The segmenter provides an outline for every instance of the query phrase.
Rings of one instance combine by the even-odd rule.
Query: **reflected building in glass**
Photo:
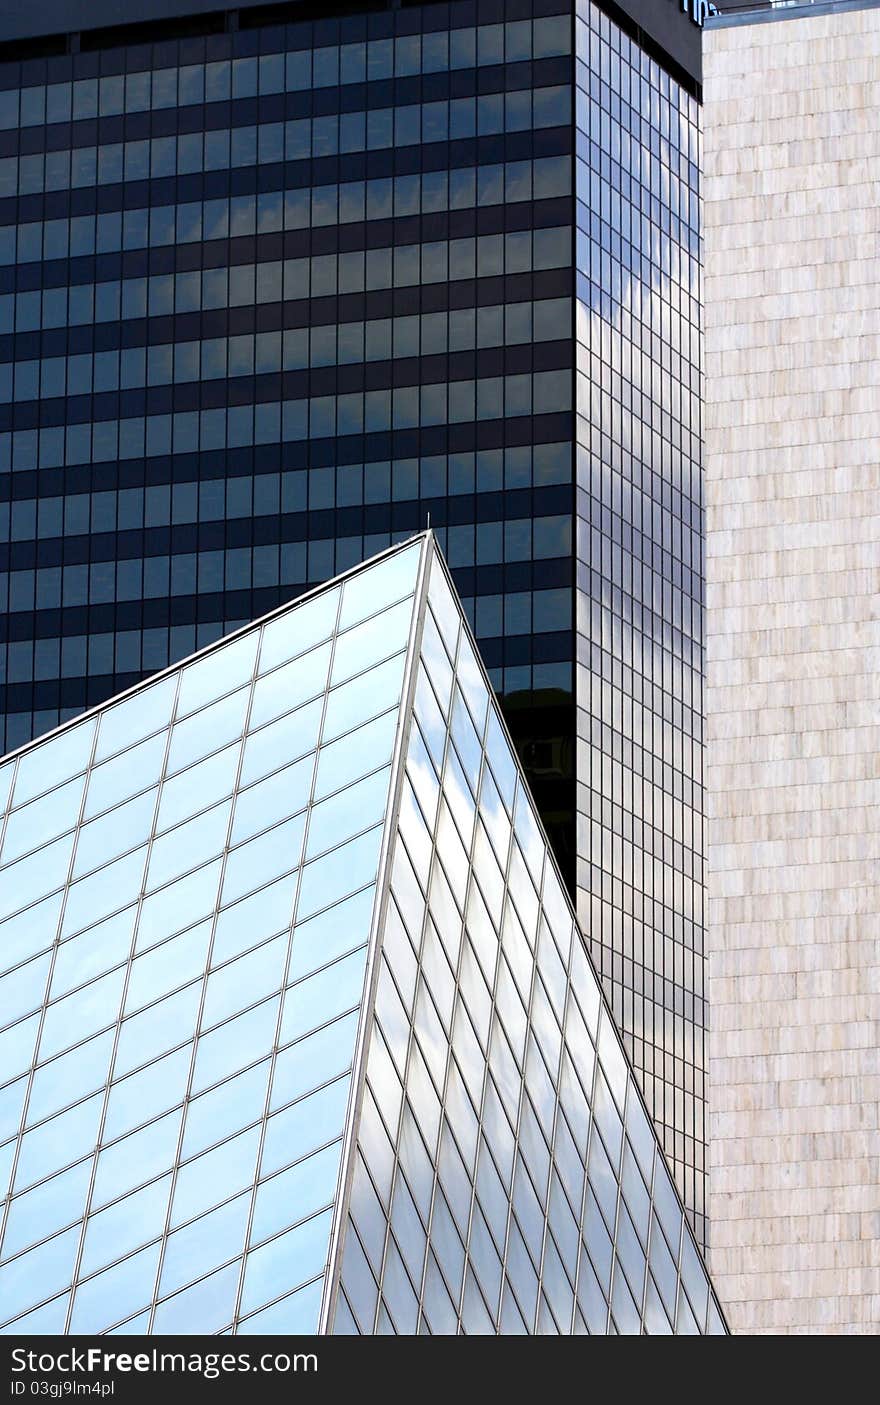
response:
[[[241,3],[233,9],[187,0],[178,19],[156,14],[120,27],[116,0],[44,0],[38,11],[5,16],[0,48],[0,707],[8,750],[83,712],[430,523],[442,548],[699,1235],[703,1236],[703,1039],[701,903],[698,198],[699,29],[674,1],[630,0],[606,8],[569,0],[450,0],[446,3]]]
[[[725,1324],[491,688],[431,533],[387,553],[18,752],[1,767],[0,906],[3,1190],[9,1182],[0,1243],[3,1333],[504,1333],[724,1333]]]

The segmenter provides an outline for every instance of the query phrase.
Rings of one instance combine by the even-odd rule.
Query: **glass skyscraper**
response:
[[[446,3],[243,4],[227,11],[191,0],[180,19],[150,18],[120,28],[116,5],[47,0],[37,15],[11,17],[0,51],[0,691],[6,750],[22,744],[430,523],[442,547],[695,1225],[702,1240],[703,1098],[698,347],[698,28],[671,0],[662,23],[645,0],[600,8],[564,0],[450,0]]]
[[[579,2],[576,24],[576,363],[577,867],[577,908],[669,1156],[701,1237],[705,1237],[705,975],[703,893],[702,712],[703,515],[700,400],[701,350],[699,181],[700,107],[694,95],[594,6]]]
[[[3,1333],[681,1333],[724,1333],[723,1319],[486,676],[431,534],[386,554],[23,749],[1,768],[0,911],[3,1189],[9,1183],[0,1241],[0,1297]]]

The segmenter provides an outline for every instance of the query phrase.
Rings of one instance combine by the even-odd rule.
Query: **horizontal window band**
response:
[[[574,366],[574,351],[570,340],[529,342],[515,347],[490,346],[474,350],[409,356],[390,361],[380,361],[250,376],[235,376],[35,402],[16,402],[13,415],[8,415],[9,406],[0,406],[0,432],[100,422],[142,414],[149,415],[218,409],[228,405],[259,404],[281,393],[285,400],[328,395],[355,394],[458,382],[471,379],[478,373],[501,376],[539,373]]]
[[[572,439],[574,424],[571,412],[562,413],[429,427],[418,430],[398,430],[388,433],[338,437],[261,445],[257,455],[253,447],[202,450],[194,454],[172,454],[155,459],[108,460],[100,465],[101,487],[135,487],[150,484],[254,474],[257,461],[262,472],[322,467],[354,465],[395,459],[556,444]],[[88,463],[74,466],[18,471],[12,476],[0,473],[0,500],[93,491],[93,466]]]
[[[16,542],[12,552],[4,545],[3,556],[10,556],[9,566],[0,560],[0,571],[42,570],[102,563],[138,561],[159,556],[198,552],[223,552],[292,542],[329,541],[406,529],[411,519],[429,517],[438,530],[448,527],[477,527],[485,523],[540,522],[543,517],[570,516],[571,488],[564,484],[541,490],[521,490],[456,498],[422,498],[409,501],[272,515],[149,528],[144,530],[51,538],[36,543]],[[0,614],[0,643],[12,629],[18,610]],[[516,504],[502,500],[516,498]],[[22,637],[10,632],[8,638]]]
[[[33,155],[136,140],[228,130],[289,120],[318,119],[340,115],[354,116],[364,111],[374,111],[538,90],[548,86],[571,85],[571,58],[560,56],[476,69],[460,69],[322,88],[313,88],[251,97],[178,104],[163,108],[0,129],[0,158]]]
[[[163,315],[0,337],[0,364],[61,356],[67,357],[221,337],[344,325],[348,322],[462,310],[572,295],[574,280],[571,266],[507,274],[497,274],[318,297]],[[553,226],[560,231],[560,242],[571,236],[568,228]]]
[[[163,177],[33,195],[9,196],[0,199],[0,226],[49,219],[56,219],[236,196],[249,196],[282,190],[295,191],[368,180],[377,180],[494,165],[571,154],[574,146],[574,128],[567,126],[460,140],[358,153],[345,157],[331,157]]]
[[[14,266],[17,291],[42,291],[54,287],[74,287],[86,284],[238,266],[252,262],[259,264],[283,258],[315,257],[453,239],[514,232],[571,223],[571,196],[566,195],[498,204],[434,210],[365,219],[358,221],[236,234],[213,239],[200,239],[114,251],[77,255],[31,263],[18,261]],[[10,281],[9,266],[0,269],[0,283]]]

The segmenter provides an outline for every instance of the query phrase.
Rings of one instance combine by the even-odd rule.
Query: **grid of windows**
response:
[[[333,1331],[340,1333],[719,1333],[725,1330],[709,1281],[539,825],[522,776],[438,557],[433,553],[385,917]]]
[[[702,608],[703,602],[700,386],[699,104],[598,9],[579,0],[576,23],[577,411],[578,907],[617,1019],[701,1243],[705,1240],[704,1195],[705,1112],[702,751]]]
[[[698,103],[588,0],[454,0],[0,65],[0,702],[7,749],[95,704],[431,522],[446,555],[610,995],[700,1236],[704,1145],[701,749]]]
[[[519,705],[536,695],[549,705],[521,725],[528,747],[536,726],[553,737],[570,728],[573,666],[572,143],[571,14],[563,0],[460,0],[29,60],[0,67],[0,672],[7,747],[15,746],[430,522],[448,554],[497,687]],[[571,859],[573,780],[536,771],[559,819],[559,849]]]
[[[349,1091],[421,544],[393,554],[20,753],[0,770],[0,965],[0,1165],[5,1206],[0,1243],[0,1332],[310,1332],[317,1328]]]
[[[499,713],[431,534],[388,554],[15,755],[0,770],[0,1000],[0,1162],[5,1205],[0,1231],[0,1333],[496,1332],[724,1332],[723,1321]]]

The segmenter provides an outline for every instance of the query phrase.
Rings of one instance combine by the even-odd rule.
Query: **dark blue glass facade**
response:
[[[569,731],[572,678],[572,190],[571,15],[561,0],[455,3],[277,24],[242,10],[238,30],[121,45],[119,34],[82,34],[79,53],[6,62],[0,69],[0,465],[5,748],[17,745],[431,521],[446,551],[499,692],[528,707],[539,693],[543,733]],[[559,781],[553,742],[535,747],[527,722],[529,750],[553,753],[543,788]],[[571,820],[573,783],[549,806]]]

